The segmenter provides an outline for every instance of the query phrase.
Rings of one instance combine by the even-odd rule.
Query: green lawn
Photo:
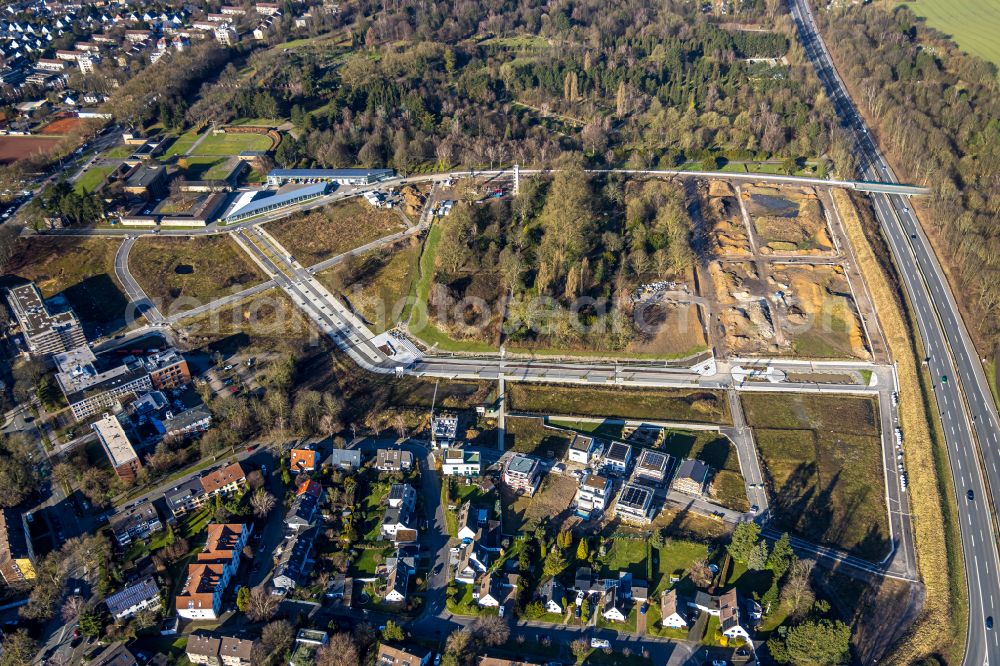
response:
[[[211,134],[205,137],[192,151],[192,155],[237,155],[244,151],[260,151],[269,150],[272,144],[270,137],[262,134],[249,134],[223,133],[221,134]]]
[[[352,564],[350,568],[350,575],[367,577],[375,574],[378,564],[377,560],[381,553],[378,549],[361,549],[357,557]]]
[[[494,608],[485,608],[480,606],[472,597],[474,586],[466,584],[456,583],[456,594],[454,598],[450,595],[446,598],[446,607],[453,614],[465,616],[494,615],[498,614],[498,610]]]
[[[197,132],[191,130],[177,138],[167,149],[164,154],[166,158],[184,154],[190,149],[197,140],[198,136]]]
[[[275,128],[288,121],[287,119],[281,118],[240,118],[229,123],[230,125],[239,126],[245,126],[262,127]],[[311,40],[300,40],[298,41],[306,42]]]
[[[228,175],[230,171],[228,164],[229,158],[223,157],[186,157],[183,162],[187,165],[186,174],[190,180],[212,180],[221,179]]]
[[[635,579],[647,580],[647,566],[646,561],[648,553],[647,541],[635,539],[614,539],[605,556],[598,558],[601,577],[612,577],[623,571],[630,571]]]
[[[707,544],[681,539],[669,539],[663,547],[654,552],[654,579],[649,581],[651,603],[659,601],[659,593],[671,587],[670,579],[672,575],[676,576],[681,579],[677,586],[683,590],[693,592],[693,587],[686,577],[693,564],[698,560],[708,557],[708,548]]]
[[[116,167],[106,166],[91,166],[79,179],[75,184],[74,188],[77,193],[92,192],[100,186],[108,175],[114,171]]]
[[[726,402],[720,394],[711,391],[678,389],[638,389],[614,387],[571,387],[530,383],[510,383],[508,385],[509,409],[539,414],[584,416],[669,421],[683,421],[707,423],[729,423],[731,419]]]
[[[935,28],[947,34],[965,51],[1000,66],[1000,5],[994,0],[909,0],[905,3],[917,16],[925,18],[928,26]]]
[[[104,158],[115,159],[123,159],[131,155],[138,146],[136,146],[125,144],[121,144],[113,147],[108,150],[102,155]]]

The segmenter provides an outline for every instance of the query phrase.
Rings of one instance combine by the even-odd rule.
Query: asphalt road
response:
[[[984,372],[941,267],[911,207],[905,199],[896,195],[872,194],[875,211],[886,236],[916,315],[934,387],[956,493],[969,596],[969,619],[965,664],[1000,663],[1000,643],[996,632],[985,628],[986,618],[994,615],[996,602],[1000,600],[1000,577],[991,503],[995,509],[997,499],[988,493],[989,486],[1000,488],[1000,444],[997,439],[998,417]],[[818,31],[807,0],[791,0],[792,14],[807,53],[849,131],[853,134],[862,163],[861,176],[890,183],[897,181],[849,96]],[[966,498],[970,490],[974,499]]]

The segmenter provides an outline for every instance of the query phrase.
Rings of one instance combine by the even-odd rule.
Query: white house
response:
[[[576,434],[568,450],[568,457],[569,461],[576,462],[585,465],[590,465],[593,460],[600,456],[604,446],[601,440],[579,434]]]
[[[445,449],[444,458],[442,462],[442,474],[445,476],[479,476],[481,469],[481,463],[480,454],[463,448],[450,447]]]
[[[604,594],[602,605],[602,617],[606,620],[612,622],[624,622],[626,618],[623,609],[621,595],[618,594],[618,587],[614,586],[608,589]]]
[[[675,588],[662,593],[661,600],[661,623],[663,627],[670,628],[686,628],[688,625],[686,618],[677,611],[677,596]]]
[[[551,613],[562,614],[564,611],[564,605],[563,600],[565,596],[565,587],[554,579],[551,579],[539,587],[538,594],[547,612]]]
[[[492,575],[488,574],[481,577],[478,586],[478,606],[491,608],[500,606],[502,596],[498,579]]]
[[[749,640],[749,633],[745,627],[740,623],[740,615],[738,603],[737,590],[734,588],[719,596],[719,617],[720,625],[723,635],[730,639],[738,639]]]
[[[578,490],[576,499],[577,515],[586,520],[593,518],[602,513],[608,506],[612,493],[612,484],[609,478],[595,474],[591,474],[584,479]]]

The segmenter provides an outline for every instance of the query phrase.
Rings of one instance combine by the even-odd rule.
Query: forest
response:
[[[819,14],[827,42],[864,113],[871,119],[901,178],[930,186],[933,196],[918,205],[926,205],[930,214],[923,217],[929,234],[954,268],[955,290],[970,296],[963,304],[973,310],[965,321],[975,322],[977,339],[988,350],[995,348],[1000,323],[1000,188],[1000,100],[996,67],[985,61],[962,53],[945,36],[921,23],[909,9],[875,4]]]

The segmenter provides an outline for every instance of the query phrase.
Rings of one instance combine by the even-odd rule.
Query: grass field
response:
[[[107,166],[93,166],[86,171],[74,185],[75,191],[79,193],[91,192],[97,189],[103,182],[108,175],[114,171],[115,167]]]
[[[102,157],[110,159],[123,159],[131,155],[138,146],[134,146],[125,144],[120,144],[111,148],[104,153],[103,153]]]
[[[191,155],[223,155],[227,156],[236,155],[244,151],[263,151],[271,149],[272,139],[266,135],[249,133],[224,133],[222,134],[211,134],[207,136],[191,151]]]
[[[68,238],[36,236],[20,239],[6,271],[4,282],[15,282],[10,278],[18,277],[35,282],[46,298],[62,293],[84,321],[103,326],[122,317],[128,305],[128,301],[114,277],[114,256],[120,244],[120,240],[97,238]]]
[[[731,423],[728,406],[719,394],[708,391],[697,391],[673,389],[658,390],[644,389],[570,387],[529,383],[508,383],[509,409],[540,414],[606,417],[636,419],[685,421],[707,423]]]
[[[182,335],[192,343],[219,351],[228,356],[252,346],[258,352],[279,349],[288,349],[290,345],[307,342],[310,338],[318,338],[319,333],[285,294],[279,290],[273,289],[211,313],[182,321],[178,328]]]
[[[762,457],[777,528],[791,531],[813,541],[835,545],[875,562],[887,553],[889,534],[884,494],[878,409],[874,399],[755,393],[744,395],[742,399]]]
[[[172,157],[178,155],[182,155],[187,153],[197,140],[198,136],[197,132],[193,130],[179,136],[167,149],[164,153],[165,157]],[[127,154],[122,156],[127,156]]]
[[[332,291],[342,293],[356,312],[360,313],[374,333],[380,333],[392,327],[401,320],[406,307],[405,299],[410,295],[414,281],[417,276],[417,264],[420,253],[420,244],[415,240],[392,249],[386,248],[373,251],[317,274],[317,278]]]
[[[965,51],[1000,66],[1000,5],[994,0],[909,0],[905,3],[916,15],[926,19],[927,25],[947,34]]]
[[[572,438],[570,433],[544,427],[541,418],[509,417],[506,422],[506,433],[509,447],[516,451],[545,457],[560,458],[565,454]]]
[[[196,238],[142,238],[132,248],[129,258],[129,265],[133,275],[151,298],[158,302],[162,312],[171,314],[189,309],[266,280],[262,272],[231,239],[225,236],[207,236]]]
[[[228,167],[229,158],[223,157],[188,157],[183,159],[182,165],[186,165],[186,174],[189,180],[214,180],[223,178],[229,174],[230,170]]]
[[[351,200],[285,218],[267,225],[267,230],[304,266],[312,265],[401,230],[402,221],[393,211],[386,209],[377,209],[360,200]]]

